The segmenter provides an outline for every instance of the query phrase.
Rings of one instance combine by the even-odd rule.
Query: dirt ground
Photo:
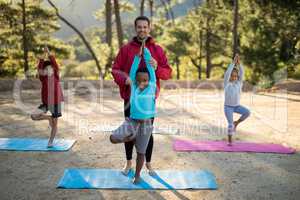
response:
[[[110,168],[119,169],[123,167],[125,160],[125,154],[123,145],[113,145],[109,143],[108,133],[101,131],[101,127],[109,125],[116,125],[122,122],[122,115],[123,104],[116,90],[106,89],[102,91],[97,90],[90,93],[85,90],[75,90],[70,89],[64,91],[66,100],[63,112],[63,116],[59,121],[59,130],[57,138],[70,138],[78,140],[71,150],[66,152],[16,152],[0,151],[0,200],[13,199],[78,199],[82,200],[89,199],[157,199],[161,200],[170,199],[236,200],[241,199],[261,199],[295,200],[300,198],[300,156],[298,152],[292,155],[243,153],[184,153],[172,151],[172,141],[176,138],[205,139],[220,140],[226,138],[226,123],[223,111],[223,93],[217,90],[202,90],[190,89],[162,90],[157,104],[158,116],[155,120],[155,125],[159,127],[179,129],[179,135],[161,134],[154,134],[154,148],[152,162],[154,169],[161,169],[194,170],[203,169],[209,170],[215,174],[219,188],[215,190],[180,190],[176,191],[160,190],[149,191],[103,190],[75,190],[57,189],[56,186],[65,168],[75,167],[82,168]],[[288,94],[282,91],[275,93],[267,93],[255,94],[251,92],[243,93],[241,103],[251,109],[251,115],[249,119],[239,126],[236,140],[245,141],[277,143],[287,145],[300,151],[300,93]],[[0,137],[39,137],[48,138],[49,132],[46,122],[32,122],[29,115],[40,103],[38,90],[13,91],[0,92]]]

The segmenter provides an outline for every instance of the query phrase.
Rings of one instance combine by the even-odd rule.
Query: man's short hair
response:
[[[134,22],[136,28],[137,22],[137,21],[141,20],[146,21],[147,21],[147,22],[150,27],[150,21],[148,17],[144,16],[140,16],[136,18]]]

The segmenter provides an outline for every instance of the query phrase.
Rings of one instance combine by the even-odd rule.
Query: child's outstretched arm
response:
[[[243,66],[240,62],[240,59],[239,54],[236,54],[234,59],[234,63],[239,66],[239,76],[238,80],[241,84],[242,83],[244,74],[244,70]]]
[[[43,66],[46,58],[47,58],[48,50],[46,46],[43,51],[44,51],[43,57],[42,55],[39,59],[39,62],[37,67],[38,75],[40,80],[43,81],[44,78],[45,80],[46,75],[45,70]]]
[[[43,81],[44,77],[45,78],[43,66],[44,62],[44,59],[40,58],[42,59],[39,59],[39,61],[37,69],[38,73],[38,78],[39,76],[40,81]]]
[[[55,58],[54,55],[52,55],[47,47],[45,47],[45,51],[46,51],[48,56],[51,63],[51,66],[54,72],[54,76],[57,78],[59,78],[59,68]]]
[[[242,64],[240,64],[239,69],[239,81],[242,82],[243,82],[244,76],[244,68]]]
[[[51,63],[52,69],[53,67],[54,74],[58,79],[59,77],[59,68],[55,58],[53,55],[49,55],[49,59]]]
[[[229,65],[224,75],[224,85],[225,87],[228,83],[230,79],[231,74],[234,67],[234,63],[233,63],[229,64]]]
[[[46,77],[47,74],[45,73],[44,64],[45,61],[47,57],[47,53],[46,46],[43,50],[44,52],[43,57],[42,55],[39,59],[38,67],[37,71],[38,69],[38,74],[40,81],[43,81]]]
[[[150,77],[150,84],[156,84],[156,78],[155,71],[153,66],[151,66],[150,62],[151,58],[151,54],[149,50],[146,48],[144,48],[144,57],[146,64],[147,69],[148,69]]]
[[[240,64],[239,59],[239,55],[237,54],[235,54],[233,61],[228,67],[225,73],[224,78],[224,87],[227,85],[230,79],[231,74],[233,69],[235,65],[239,65]]]
[[[135,82],[136,74],[137,71],[139,66],[140,60],[141,59],[140,56],[136,55],[134,58],[130,71],[129,76],[132,82]]]

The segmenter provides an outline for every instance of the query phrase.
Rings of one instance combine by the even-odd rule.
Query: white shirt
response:
[[[230,81],[230,77],[233,69],[234,68],[234,64],[230,64],[228,68],[225,73],[224,78],[224,86],[225,100],[224,105],[231,106],[236,106],[240,105],[240,98],[242,90],[243,82],[243,76],[244,72],[243,67],[244,66],[240,65],[238,81]]]

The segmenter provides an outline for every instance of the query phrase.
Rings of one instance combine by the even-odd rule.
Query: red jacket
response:
[[[58,65],[55,60],[54,56],[49,56],[49,57],[53,71],[53,73],[51,76],[43,75],[39,74],[39,78],[42,84],[41,94],[42,102],[43,104],[52,105],[57,104],[63,101],[63,95],[61,87],[59,80],[59,72]],[[39,62],[38,66],[38,70],[40,69],[44,70],[44,61],[42,58]]]
[[[124,84],[126,80],[129,76],[128,75],[130,71],[133,60],[135,55],[139,53],[141,45],[141,41],[140,43],[135,36],[132,41],[125,45],[120,49],[116,58],[115,59],[112,69],[112,73],[114,80],[118,85],[120,89],[120,96],[125,100],[129,100],[130,96],[130,86]],[[155,44],[154,40],[150,36],[146,42],[146,46],[150,51],[152,56],[157,62],[157,68],[155,72],[156,73],[157,83],[156,81],[157,87],[156,96],[157,98],[159,94],[160,84],[160,79],[165,80],[170,79],[171,77],[172,70],[168,63],[166,56],[163,50],[159,45]]]

